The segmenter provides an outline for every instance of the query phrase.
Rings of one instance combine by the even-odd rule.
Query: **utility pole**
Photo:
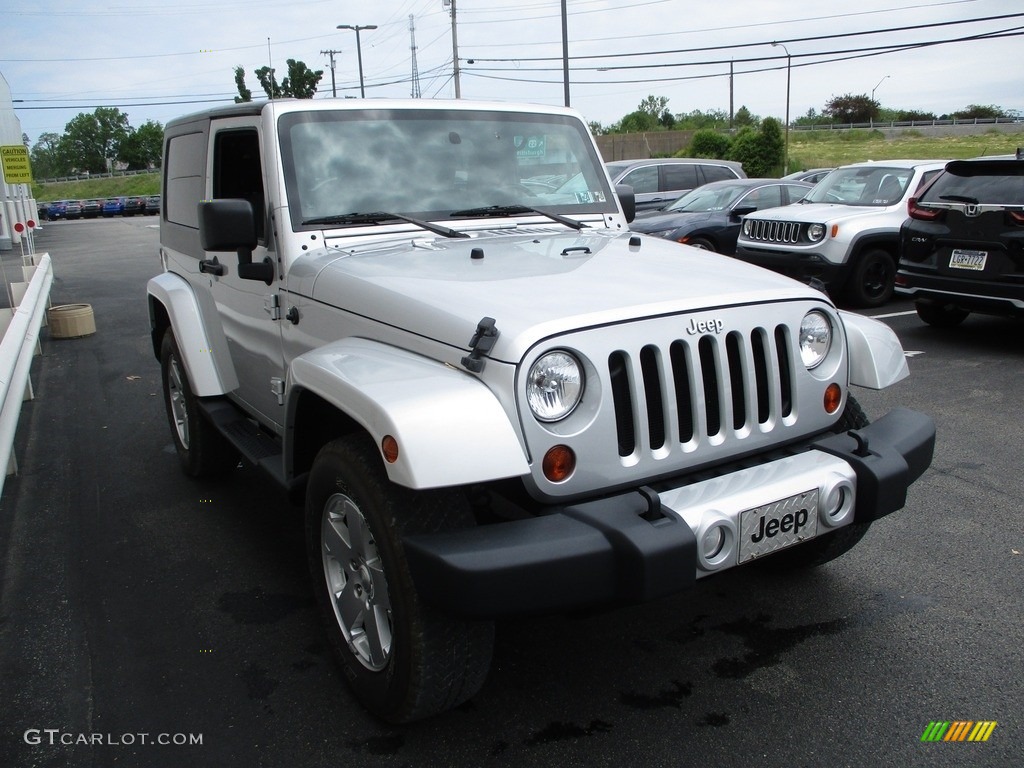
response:
[[[409,14],[409,26],[411,45],[411,81],[412,85],[411,94],[411,98],[421,98],[421,92],[417,61],[417,48],[415,40],[415,26],[413,14]]]
[[[343,52],[339,50],[321,50],[320,53],[329,57],[331,74],[332,90],[332,97],[336,98],[335,66],[335,55]]]
[[[453,73],[455,96],[456,100],[461,98],[460,79],[460,73],[458,53],[457,32],[456,5],[456,0],[443,0],[443,7],[450,7],[452,30],[453,62]]]
[[[567,0],[561,0],[562,47],[563,49],[563,74],[564,96],[564,106],[569,107],[570,103],[569,66],[568,45],[567,14]]]

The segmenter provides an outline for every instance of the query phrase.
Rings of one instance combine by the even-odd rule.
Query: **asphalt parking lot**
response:
[[[21,475],[7,479],[0,511],[0,766],[594,766],[1017,766],[1024,733],[1024,526],[1020,436],[1024,421],[1024,336],[1020,322],[973,316],[954,332],[927,329],[900,300],[877,312],[897,331],[910,358],[911,378],[884,392],[855,392],[871,417],[903,404],[931,414],[939,429],[934,465],[912,489],[907,508],[875,524],[857,549],[819,570],[787,578],[744,569],[703,582],[690,594],[613,611],[520,619],[500,623],[493,670],[481,694],[458,710],[409,727],[392,727],[371,718],[353,701],[328,653],[309,592],[299,511],[250,468],[218,483],[195,483],[181,475],[164,416],[159,371],[149,340],[144,282],[159,270],[155,221],[138,218],[48,223],[36,238],[54,262],[53,303],[91,303],[98,333],[75,340],[44,339],[32,372],[36,398],[24,406],[16,448]],[[931,721],[996,721],[985,743],[926,743],[920,739]]]

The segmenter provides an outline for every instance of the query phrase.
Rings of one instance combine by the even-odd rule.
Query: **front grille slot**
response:
[[[791,244],[800,242],[801,224],[797,222],[789,222],[769,220],[746,219],[747,226],[746,237],[750,240],[754,241]]]
[[[650,343],[635,353],[621,349],[610,354],[608,360],[611,394],[614,407],[619,456],[628,457],[639,451],[655,452],[678,445],[688,446],[688,450],[705,441],[741,440],[759,425],[761,431],[776,428],[772,421],[791,416],[793,398],[792,356],[786,326],[782,325],[769,329],[758,327],[746,332],[732,331],[723,337],[707,333],[698,339],[678,339],[669,343],[667,350]]]

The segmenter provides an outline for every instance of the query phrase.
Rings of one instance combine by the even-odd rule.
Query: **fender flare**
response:
[[[297,357],[290,363],[288,375],[288,423],[292,425],[299,400],[305,392],[313,393],[363,427],[379,447],[386,434],[396,438],[399,448],[398,460],[384,465],[391,481],[413,489],[448,487],[525,475],[530,472],[526,454],[508,416],[491,391],[478,378],[429,359],[366,339],[350,338],[333,342]],[[285,430],[285,456],[293,454],[293,441],[302,439],[289,429]]]
[[[151,321],[154,333],[158,330],[154,303],[161,305],[166,313],[180,351],[193,393],[199,397],[222,395],[238,388],[238,380],[226,351],[226,341],[221,334],[220,344],[213,343],[204,323],[198,300],[192,288],[186,280],[175,274],[166,272],[148,280],[147,291],[149,297]],[[158,357],[160,340],[154,337],[154,349]]]
[[[850,364],[849,369],[850,384],[878,390],[888,387],[909,376],[909,370],[901,343],[893,330],[887,325],[877,320],[855,313],[839,310],[846,332]]]

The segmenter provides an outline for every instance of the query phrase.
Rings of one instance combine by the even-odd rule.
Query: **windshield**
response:
[[[693,190],[679,198],[664,209],[664,212],[708,212],[724,210],[728,208],[750,188],[747,186],[732,184],[708,185]]]
[[[350,219],[339,226],[359,225],[358,214],[395,212],[425,220],[451,218],[453,213],[490,207],[537,209],[571,216],[586,213],[609,213],[617,210],[604,169],[582,122],[569,116],[491,111],[373,109],[299,112],[283,114],[280,123],[282,160],[293,226],[311,228],[332,219]]]
[[[808,203],[836,203],[852,205],[882,207],[895,204],[901,199],[913,174],[913,169],[878,166],[862,167],[837,168],[816,185],[803,200]]]

